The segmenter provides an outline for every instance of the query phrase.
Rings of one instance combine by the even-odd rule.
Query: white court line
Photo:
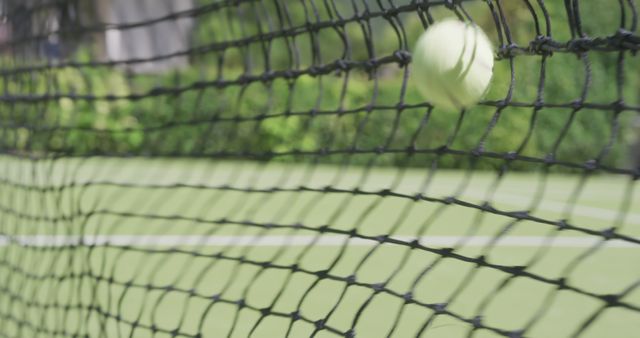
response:
[[[8,246],[13,243],[22,246],[46,247],[102,245],[119,246],[204,246],[273,247],[288,246],[293,247],[310,245],[331,247],[343,245],[347,239],[350,246],[370,246],[379,242],[373,240],[335,235],[325,235],[320,237],[303,235],[235,236],[161,235],[107,235],[87,236],[35,235],[31,236],[22,235],[18,236],[0,236],[0,247]],[[600,242],[601,238],[591,237],[557,237],[553,239],[542,236],[505,236],[496,241],[494,245],[500,247],[536,247],[547,246],[551,247],[584,248],[593,246]],[[495,238],[490,236],[425,236],[417,238],[421,244],[428,247],[450,247],[463,242],[465,247],[480,247],[490,244]],[[604,247],[619,248],[633,248],[640,249],[640,245],[620,240],[610,240],[605,243]],[[393,239],[405,242],[410,242],[416,237],[402,236],[394,236]]]
[[[580,216],[589,217],[602,220],[613,221],[617,220],[619,212],[608,209],[578,205],[571,206],[572,216]],[[521,196],[522,195],[511,194],[499,193],[495,195],[497,202],[511,205],[516,204],[530,206],[532,199]],[[556,202],[545,199],[535,208],[540,211],[548,211],[562,213],[567,209],[568,203]],[[630,224],[640,224],[640,214],[629,212],[625,214],[624,222]],[[461,196],[482,199],[486,197],[483,195],[471,193],[466,193]]]

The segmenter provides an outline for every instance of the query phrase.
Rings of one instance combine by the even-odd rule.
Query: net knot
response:
[[[609,228],[602,231],[601,232],[601,236],[605,238],[607,240],[609,240],[615,237],[615,228]]]
[[[434,252],[444,257],[449,257],[454,253],[455,249],[450,247],[448,248],[443,248],[435,250]]]
[[[510,43],[512,44],[504,45],[498,49],[497,56],[499,59],[512,58],[517,55],[519,50],[520,50],[520,47],[514,43]]]
[[[565,219],[559,220],[556,224],[558,228],[558,230],[566,230],[569,226],[568,221]]]
[[[496,209],[492,207],[491,203],[489,201],[485,201],[481,203],[480,207],[483,211],[490,212],[494,213]]]
[[[526,268],[526,266],[522,265],[518,265],[520,266],[512,266],[508,268],[508,272],[516,276],[518,276],[522,275]]]
[[[409,246],[413,249],[415,249],[421,246],[420,245],[420,244],[418,239],[415,239],[409,242]]]
[[[522,338],[524,334],[524,331],[522,330],[517,330],[509,333],[508,337],[511,338]]]
[[[536,54],[548,56],[553,55],[552,51],[553,49],[550,45],[552,41],[551,37],[542,35],[538,35],[536,38],[529,43],[529,50]]]
[[[527,219],[530,216],[528,211],[524,210],[525,211],[516,211],[512,213],[512,216],[519,220]]]
[[[556,282],[558,290],[563,290],[567,288],[567,282],[565,277],[564,277],[557,279],[557,281]]]
[[[350,230],[349,230],[347,234],[348,234],[348,236],[352,238],[357,237],[358,237],[358,233],[356,229],[354,228]]]
[[[607,303],[607,307],[614,307],[619,305],[620,303],[619,299],[620,297],[619,295],[611,294],[607,294],[609,295],[605,295],[601,296],[601,299]]]
[[[366,61],[363,65],[366,71],[370,72],[376,69],[378,64],[378,61],[374,59],[369,59],[371,60]]]
[[[389,236],[387,235],[380,235],[375,237],[375,240],[380,243],[385,243],[389,238]]]
[[[337,69],[342,71],[346,71],[350,68],[349,67],[346,61],[342,59],[339,59],[335,61],[335,65]]]
[[[355,275],[351,275],[347,276],[345,280],[346,280],[347,284],[351,285],[356,283],[356,279],[357,280]]]
[[[371,285],[372,288],[376,293],[379,292],[383,291],[386,285],[383,281],[382,283],[376,283]]]
[[[541,110],[544,106],[544,101],[543,103],[542,98],[538,97],[534,103],[533,105],[535,110],[537,111]]]
[[[387,19],[388,20],[393,18],[398,15],[398,10],[395,8],[387,8],[386,10],[385,8],[382,14],[383,18]]]
[[[435,151],[437,155],[443,155],[447,153],[448,152],[448,148],[447,145],[445,145],[438,147]]]
[[[593,159],[591,160],[589,160],[584,163],[583,168],[588,171],[592,171],[598,168],[598,164],[597,160]]]
[[[567,42],[567,47],[568,51],[578,54],[584,53],[588,51],[589,51],[591,43],[592,43],[592,39],[588,38],[577,38]]]
[[[404,298],[405,303],[412,303],[414,301],[413,297],[413,293],[412,292],[408,292],[403,295],[403,300]]]
[[[506,101],[508,100],[497,100],[499,101],[495,101],[495,106],[500,110],[501,110],[509,106],[509,102]]]
[[[285,70],[282,74],[282,76],[286,79],[293,79],[297,76],[296,75],[292,70]]]
[[[412,144],[408,146],[407,145],[406,150],[407,154],[411,155],[416,153],[416,148],[415,144]]]
[[[208,86],[209,88],[209,83],[205,81],[197,81],[193,83],[192,86],[195,89],[206,89]]]
[[[633,32],[627,30],[620,27],[616,32],[612,38],[615,44],[618,49],[630,49],[632,54],[635,55],[638,50],[638,43],[640,43],[640,38],[634,37]]]
[[[429,0],[418,0],[418,4],[417,4],[419,9],[423,11],[427,11],[429,9],[430,5]]]
[[[320,70],[317,66],[313,65],[309,67],[308,70],[309,76],[310,74],[313,78],[314,77],[320,74]]]
[[[483,327],[482,320],[482,316],[475,316],[471,321],[472,326],[473,324],[474,329],[478,329],[482,327]]]
[[[267,70],[260,75],[260,80],[268,84],[275,76],[276,73],[272,70]]]
[[[445,312],[448,305],[448,303],[436,303],[438,304],[434,304],[433,309],[437,314],[442,314]]]
[[[307,21],[305,25],[306,28],[308,32],[314,33],[318,31],[319,29],[318,25],[310,21]]]
[[[344,335],[347,338],[354,338],[356,335],[354,329],[349,329],[351,330],[346,331]]]
[[[545,164],[550,165],[555,163],[555,154],[551,153],[550,153],[545,156],[544,161]]]
[[[251,80],[250,76],[246,74],[241,74],[236,80],[238,84],[242,85],[246,85],[250,83],[251,81]]]
[[[612,105],[616,113],[619,113],[626,109],[625,101],[622,99],[621,99],[614,101]]]
[[[322,279],[327,278],[329,271],[327,270],[318,270],[320,271],[316,271],[315,275]]]
[[[518,156],[518,153],[514,151],[510,151],[505,154],[504,159],[510,161],[516,160]]]
[[[459,5],[460,1],[458,0],[445,0],[444,3],[443,3],[446,8],[450,10],[454,10],[457,5]]]
[[[393,53],[393,55],[396,61],[401,67],[405,66],[409,63],[410,63],[412,58],[410,53],[408,51],[404,50],[398,50]]]
[[[483,149],[482,145],[480,145],[472,150],[471,153],[474,157],[480,157],[483,153]]]

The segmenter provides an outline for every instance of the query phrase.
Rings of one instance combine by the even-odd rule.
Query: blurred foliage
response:
[[[242,76],[260,76],[269,72],[306,70],[313,65],[327,64],[341,58],[360,62],[391,54],[397,50],[410,48],[425,27],[416,13],[402,13],[398,21],[377,17],[367,22],[352,20],[343,25],[320,29],[316,33],[286,34],[287,38],[255,39],[257,35],[283,31],[300,31],[308,23],[349,18],[364,11],[364,2],[374,11],[379,9],[378,1],[338,2],[335,9],[305,1],[249,2],[200,16],[193,37],[193,50],[205,52],[192,54],[192,67],[161,75],[128,74],[124,71],[109,67],[54,68],[41,72],[28,72],[6,77],[1,85],[3,93],[41,93],[45,95],[67,94],[58,100],[9,104],[0,113],[1,120],[10,122],[4,129],[5,146],[16,151],[59,151],[75,154],[100,153],[172,155],[201,155],[235,153],[269,154],[274,153],[328,151],[319,161],[365,163],[373,160],[380,165],[430,165],[435,158],[439,166],[459,168],[473,166],[487,168],[504,165],[504,160],[419,152],[425,149],[436,150],[443,146],[468,152],[477,149],[498,153],[518,151],[529,157],[544,158],[552,152],[559,161],[582,163],[595,158],[612,143],[602,162],[616,166],[625,166],[626,148],[633,136],[626,127],[636,113],[627,111],[616,115],[611,111],[583,109],[574,114],[570,108],[544,108],[536,113],[533,108],[508,107],[500,112],[488,105],[480,105],[464,113],[428,110],[410,80],[404,89],[402,83],[408,69],[392,65],[380,67],[374,77],[361,70],[316,77],[305,74],[294,80],[255,81],[243,86],[235,84],[217,88],[214,81],[233,81]],[[521,56],[497,61],[491,89],[486,99],[492,101],[507,99],[512,87],[511,102],[534,103],[538,97],[546,103],[566,104],[578,99],[586,87],[586,102],[609,104],[621,99],[631,105],[639,105],[640,85],[638,57],[625,53],[624,85],[619,89],[616,84],[618,52],[591,52],[585,61],[572,54],[557,53],[547,59],[542,93],[538,93],[542,58],[538,56]],[[612,35],[620,26],[619,13],[598,2],[582,2],[581,15],[584,32],[591,36]],[[503,1],[502,5],[513,42],[525,46],[537,36],[532,12],[523,1]],[[546,3],[551,25],[546,28],[540,8],[534,7],[543,34],[548,28],[554,41],[567,41],[571,37],[564,4],[558,0]],[[464,5],[474,20],[483,27],[497,47],[499,42],[491,13],[485,2],[471,2]],[[454,13],[441,6],[430,11],[436,20]],[[75,61],[91,60],[89,47],[78,49]],[[358,150],[393,149],[383,155],[355,154]],[[531,165],[518,160],[509,165],[516,169],[530,169]],[[300,160],[306,157],[294,154],[275,158],[284,161]],[[244,39],[254,42],[238,47],[227,42]],[[410,157],[403,150],[412,145],[419,151]],[[15,61],[4,60],[3,66],[15,66]],[[586,86],[587,67],[592,75]],[[620,125],[619,133],[615,130],[613,120]],[[408,106],[401,110],[396,108],[400,103]],[[516,72],[512,83],[511,66]]]

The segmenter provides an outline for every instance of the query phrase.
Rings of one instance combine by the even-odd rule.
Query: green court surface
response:
[[[0,193],[0,287],[0,313],[14,313],[16,318],[0,317],[0,326],[6,336],[42,337],[71,335],[98,337],[309,337],[339,337],[353,326],[356,337],[465,337],[471,332],[474,320],[481,324],[474,337],[498,336],[492,329],[507,331],[526,329],[526,337],[571,337],[587,321],[582,337],[635,337],[640,331],[640,218],[639,187],[622,176],[520,173],[510,172],[499,181],[494,173],[459,171],[298,165],[273,163],[97,158],[32,162],[2,157],[0,164],[4,189]],[[634,240],[602,241],[604,237],[593,232],[609,229]],[[618,306],[606,307],[600,296],[620,294]],[[557,221],[564,220],[577,230],[558,230]],[[530,211],[522,220],[512,217],[517,211]],[[413,248],[409,244],[416,237],[423,246]],[[513,266],[523,266],[524,274],[513,273]],[[380,235],[389,235],[393,240],[374,241]],[[487,202],[491,209],[474,207]],[[455,248],[449,255],[441,247]],[[558,280],[570,287],[560,289]],[[410,302],[403,298],[410,291]]]

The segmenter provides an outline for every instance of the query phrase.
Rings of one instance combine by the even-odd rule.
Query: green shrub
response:
[[[276,39],[269,42],[193,55],[193,67],[162,75],[129,75],[117,68],[95,67],[59,68],[7,77],[0,85],[2,92],[47,95],[63,94],[61,99],[8,104],[0,112],[4,127],[4,147],[17,152],[61,152],[69,154],[150,154],[159,155],[263,154],[262,159],[269,159],[274,154],[303,152],[342,151],[336,155],[316,158],[325,162],[340,162],[350,153],[352,163],[364,164],[374,160],[377,165],[431,165],[435,159],[440,167],[459,168],[474,167],[487,168],[503,165],[504,161],[451,154],[438,155],[437,150],[444,146],[469,153],[478,150],[500,154],[519,150],[525,156],[543,158],[553,153],[558,160],[579,163],[599,157],[609,165],[622,165],[625,161],[625,128],[619,135],[613,134],[614,121],[624,127],[635,114],[583,109],[575,113],[571,108],[544,108],[536,113],[533,108],[511,107],[501,110],[488,105],[480,105],[466,112],[458,127],[461,113],[427,109],[411,82],[403,89],[404,69],[393,65],[380,68],[375,78],[361,70],[319,77],[304,76],[291,80],[257,81],[244,86],[234,85],[218,88],[211,81],[231,81],[243,75],[261,75],[267,71],[300,70],[315,64],[325,64],[345,56],[344,42],[337,29],[324,29],[314,38],[302,33],[293,40]],[[512,102],[534,102],[539,96],[544,102],[566,104],[580,98],[586,79],[586,64],[575,55],[558,53],[547,58],[543,93],[537,93],[542,61],[541,56],[522,56],[514,58],[515,82],[511,83],[511,65],[508,59],[497,60],[492,86],[486,100],[505,100],[510,89]],[[201,47],[268,31],[259,12],[252,11],[249,4],[202,16],[194,34],[194,46]],[[589,102],[610,103],[622,98],[629,104],[637,104],[640,81],[637,76],[626,76],[621,92],[616,87],[617,53],[593,52],[588,55],[588,67],[592,75],[585,100]],[[371,33],[357,22],[346,24],[351,60],[362,60],[389,54],[401,48],[398,32],[382,17],[371,21]],[[519,2],[504,2],[504,8],[514,41],[524,46],[534,38],[530,11]],[[602,14],[595,4],[583,7],[584,32],[603,35],[613,34],[617,28],[615,15]],[[551,17],[553,38],[562,41],[570,38],[563,3],[546,2]],[[467,9],[497,44],[490,14],[484,3],[472,3]],[[417,16],[403,15],[403,24],[408,41],[414,41],[424,28]],[[292,2],[289,10],[293,26],[305,24],[305,12],[298,2]],[[395,150],[384,156],[373,154],[352,154],[356,150]],[[280,161],[301,161],[310,157],[292,155],[272,157]],[[639,65],[638,58],[627,55],[625,67],[636,70]],[[509,164],[516,169],[531,169],[533,165],[519,161]],[[433,10],[435,18],[452,15],[446,8]],[[87,48],[80,48],[76,60],[89,60]],[[376,34],[370,49],[362,43],[367,34]],[[322,47],[318,58],[312,58],[314,44]],[[319,9],[320,20],[328,20],[329,14]],[[269,62],[263,57],[264,47],[269,51]],[[413,155],[405,152],[410,146],[417,150]],[[296,48],[299,53],[292,55],[290,48]],[[351,9],[339,7],[347,13]]]

